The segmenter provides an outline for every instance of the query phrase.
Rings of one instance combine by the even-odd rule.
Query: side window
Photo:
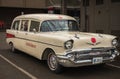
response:
[[[20,30],[25,31],[29,30],[28,29],[28,22],[30,21],[26,20],[22,20],[21,25],[21,26]]]
[[[46,21],[42,23],[40,31],[43,32],[47,32],[51,31],[50,28],[49,23],[48,25],[47,21]]]
[[[12,28],[14,30],[18,30],[20,22],[21,21],[14,21]]]
[[[39,28],[40,22],[35,21],[31,21],[30,28],[30,32],[33,32],[33,29],[37,30],[35,31],[38,32]]]

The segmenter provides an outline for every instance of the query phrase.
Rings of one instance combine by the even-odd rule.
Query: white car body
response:
[[[7,35],[7,43],[14,46],[14,49],[11,50],[17,49],[35,57],[41,60],[47,60],[47,57],[45,57],[49,55],[44,51],[48,50],[52,50],[54,53],[56,57],[57,63],[63,66],[68,67],[75,67],[87,65],[91,65],[104,63],[113,61],[116,56],[120,54],[118,52],[116,49],[115,45],[111,44],[114,43],[116,44],[116,41],[113,42],[114,39],[116,39],[116,36],[102,34],[90,33],[86,33],[77,31],[53,31],[43,32],[40,30],[43,22],[47,21],[60,20],[62,24],[63,23],[62,20],[64,21],[65,20],[76,21],[75,19],[69,16],[64,15],[46,14],[30,14],[26,15],[22,15],[17,17],[13,20],[12,26],[11,24],[11,29],[7,29],[6,33]],[[67,46],[64,44],[68,41],[70,41],[70,46],[72,41],[73,45],[70,49],[64,47]],[[22,25],[25,24],[26,20],[27,22],[27,30],[23,30],[22,29]],[[53,71],[55,71],[55,68],[49,68]],[[35,22],[38,27],[33,28],[35,26]],[[31,28],[32,27],[32,30],[30,30]],[[25,29],[25,27],[23,28]],[[66,30],[66,28],[64,29]],[[47,53],[49,53],[48,51]],[[52,25],[52,22],[51,23]],[[69,43],[68,44],[69,46]],[[54,61],[54,58],[53,59]]]

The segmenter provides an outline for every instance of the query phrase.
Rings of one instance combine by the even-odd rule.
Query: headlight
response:
[[[116,38],[112,40],[112,44],[113,46],[117,46],[118,44],[118,42]]]
[[[73,45],[73,40],[70,40],[64,43],[65,50],[66,49],[72,49]]]

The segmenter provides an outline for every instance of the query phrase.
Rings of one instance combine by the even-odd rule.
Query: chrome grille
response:
[[[76,55],[75,60],[76,61],[82,60],[86,60],[93,59],[95,57],[103,57],[103,59],[105,59],[110,58],[113,53],[115,49],[111,49],[101,48],[93,48],[93,49],[89,51],[83,51],[74,53],[76,54],[75,57]]]

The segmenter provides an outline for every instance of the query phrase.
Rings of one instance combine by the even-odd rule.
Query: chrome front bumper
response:
[[[77,50],[73,50],[66,53],[68,54],[64,55],[57,55],[57,57],[59,64],[60,64],[66,67],[76,67],[81,66],[92,65],[99,64],[103,63],[110,62],[114,61],[114,58],[119,55],[119,52],[114,48],[93,48],[95,49],[91,49]]]

